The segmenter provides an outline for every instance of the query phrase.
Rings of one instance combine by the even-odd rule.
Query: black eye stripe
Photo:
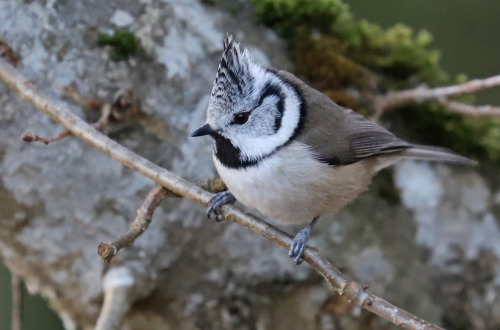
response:
[[[263,89],[262,92],[258,105],[259,106],[263,103],[264,99],[270,96],[275,96],[280,99],[283,99],[284,97],[283,93],[280,87],[276,84],[269,82],[268,82]]]
[[[280,128],[282,123],[282,119],[284,111],[284,100],[285,96],[280,86],[274,83],[268,82],[263,89],[261,97],[259,101],[258,106],[260,106],[267,97],[271,96],[275,96],[278,98],[277,109],[280,115],[276,117],[274,125],[274,131],[277,132]]]
[[[282,119],[284,111],[284,100],[285,96],[280,86],[274,83],[268,82],[263,89],[257,107],[259,107],[267,97],[274,96],[278,98],[277,108],[279,115],[275,118],[274,127],[274,132],[277,132],[280,128],[282,123]],[[251,111],[247,112],[242,112],[234,115],[233,120],[230,124],[243,125],[248,121]]]

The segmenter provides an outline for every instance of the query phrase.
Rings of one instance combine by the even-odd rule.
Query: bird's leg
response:
[[[209,201],[207,205],[208,206],[207,215],[208,218],[211,218],[212,213],[215,214],[215,220],[219,222],[223,220],[223,219],[219,217],[217,210],[224,205],[228,204],[232,204],[236,202],[236,200],[232,193],[228,191],[224,191],[214,195]]]
[[[315,217],[308,226],[303,229],[294,237],[289,253],[290,258],[294,259],[294,262],[298,265],[303,262],[302,255],[305,249],[311,230],[319,218],[320,217]]]

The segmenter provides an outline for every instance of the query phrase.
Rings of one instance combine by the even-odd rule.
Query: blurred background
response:
[[[477,78],[486,77],[496,74],[500,68],[500,45],[491,39],[496,32],[500,30],[500,23],[497,18],[499,8],[497,3],[492,2],[477,4],[473,4],[465,0],[437,3],[431,0],[424,0],[417,3],[407,0],[400,1],[390,0],[379,0],[367,3],[361,0],[347,0],[346,2],[354,15],[358,18],[363,18],[378,24],[385,28],[392,26],[397,23],[403,23],[416,29],[425,29],[431,33],[434,38],[433,45],[441,54],[440,62],[445,71],[454,74],[465,74],[470,78]],[[497,88],[477,93],[477,102],[497,104],[500,102],[500,93]]]
[[[353,96],[424,85],[441,85],[500,74],[500,19],[500,2],[379,0],[319,1],[259,1],[199,0],[87,1],[83,2],[0,0],[0,41],[19,56],[18,69],[43,91],[87,120],[96,121],[98,112],[82,108],[61,91],[68,85],[88,99],[111,100],[117,90],[131,88],[141,103],[140,113],[108,128],[107,135],[156,163],[192,181],[214,175],[209,141],[191,141],[187,134],[204,122],[206,105],[220,57],[223,36],[229,31],[264,65],[290,70],[340,103],[369,115],[371,110]],[[0,329],[11,329],[11,271],[23,278],[34,295],[22,290],[23,329],[93,328],[102,302],[102,275],[116,265],[139,265],[148,270],[153,287],[135,304],[125,323],[125,329],[393,329],[397,328],[340,300],[306,264],[296,268],[288,259],[286,251],[237,225],[206,221],[203,207],[186,200],[166,200],[157,211],[151,228],[129,249],[123,250],[110,266],[104,266],[96,253],[98,242],[111,240],[125,231],[153,183],[72,137],[49,145],[24,143],[19,136],[28,129],[41,135],[56,135],[62,128],[28,105],[0,82],[0,258]],[[474,169],[408,162],[379,174],[370,190],[337,215],[322,220],[310,241],[327,258],[356,280],[370,283],[373,292],[423,318],[451,329],[500,329],[500,229],[500,189],[498,171],[500,164],[500,124],[497,119],[471,119],[449,114],[434,103],[401,108],[382,118],[382,123],[410,141],[445,146],[480,161],[482,165]],[[466,102],[500,105],[499,87],[460,99]],[[412,29],[384,32],[400,22]],[[303,6],[315,7],[311,20]],[[299,228],[284,228],[292,234]],[[361,19],[374,24],[362,26]]]

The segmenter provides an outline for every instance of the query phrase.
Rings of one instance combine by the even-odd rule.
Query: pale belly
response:
[[[374,171],[373,161],[364,161],[345,166],[333,167],[315,160],[310,149],[300,142],[294,142],[273,155],[263,160],[257,165],[242,169],[231,169],[223,167],[219,161],[214,157],[215,165],[220,176],[236,199],[246,206],[255,209],[264,215],[274,219],[281,224],[296,224],[310,222],[314,217],[329,214],[335,212],[367,188]]]

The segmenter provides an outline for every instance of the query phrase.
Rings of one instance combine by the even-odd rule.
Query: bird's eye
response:
[[[241,125],[245,124],[248,120],[250,112],[243,112],[235,115],[233,121],[234,124]]]

